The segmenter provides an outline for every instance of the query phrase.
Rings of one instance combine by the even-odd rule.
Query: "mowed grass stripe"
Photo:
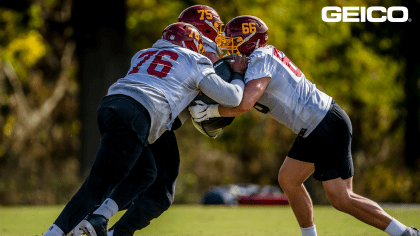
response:
[[[150,226],[134,235],[139,236],[212,236],[247,236],[300,235],[300,229],[290,207],[258,207],[241,206],[237,207],[219,206],[185,205],[174,205],[157,219],[153,220]],[[64,206],[37,206],[35,207],[0,207],[0,236],[41,236],[53,222]],[[363,223],[344,213],[340,212],[329,206],[315,206],[314,217],[319,235],[328,235],[335,236],[386,235],[385,233]],[[394,205],[384,208],[387,212],[406,225],[420,227],[420,207],[409,207]],[[111,226],[124,212],[120,212],[109,221]]]

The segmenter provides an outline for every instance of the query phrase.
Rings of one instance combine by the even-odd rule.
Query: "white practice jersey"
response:
[[[206,52],[213,52],[217,54],[218,54],[218,47],[216,43],[212,41],[208,38],[201,34],[203,42],[203,46],[204,46]],[[189,118],[191,117],[190,112],[189,114],[188,108],[185,108],[178,116],[182,124]]]
[[[109,88],[108,95],[117,94],[122,94],[127,95],[135,99],[143,105],[148,111],[151,117],[151,127],[148,142],[152,143],[163,134],[166,130],[171,129],[172,124],[175,119],[190,103],[195,98],[199,92],[199,84],[202,79],[211,73],[215,73],[211,61],[206,57],[187,49],[180,47],[160,38],[151,48],[140,51],[133,56],[131,63],[131,68],[125,77],[120,79]],[[183,122],[189,116],[181,116]]]
[[[261,97],[256,103],[255,108],[261,112],[269,115],[298,134],[306,137],[312,132],[325,116],[328,111],[332,101],[332,98],[323,92],[317,89],[315,85],[305,78],[304,74],[284,55],[285,54],[270,45],[265,47],[256,49],[249,57],[249,64],[245,76],[245,83],[255,79],[266,77],[272,77],[265,91]]]

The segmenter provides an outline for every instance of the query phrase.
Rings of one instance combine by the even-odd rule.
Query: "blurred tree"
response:
[[[372,178],[366,180],[367,184],[366,188],[371,189],[378,188],[378,193],[382,192],[380,199],[383,201],[420,201],[420,195],[417,190],[420,183],[420,178],[417,176],[420,169],[420,151],[418,147],[420,140],[420,59],[416,56],[420,51],[420,47],[416,40],[417,34],[416,30],[420,27],[419,21],[415,17],[419,15],[420,5],[420,1],[416,1],[397,0],[395,1],[383,1],[382,5],[386,7],[397,6],[406,6],[409,12],[409,18],[407,22],[403,23],[393,23],[389,22],[377,23],[367,23],[362,25],[359,29],[354,31],[357,36],[363,37],[367,32],[371,32],[371,39],[364,42],[366,45],[380,55],[390,56],[399,64],[400,72],[396,77],[397,83],[403,85],[403,93],[399,101],[394,106],[397,111],[397,118],[387,131],[386,137],[399,132],[398,138],[402,141],[390,142],[388,146],[400,146],[401,152],[392,154],[388,152],[388,159],[384,163],[387,167],[382,168],[378,166],[371,168]],[[393,17],[402,17],[402,12],[395,11]],[[385,183],[384,174],[388,177]],[[376,184],[379,182],[383,184]]]
[[[76,97],[78,88],[74,78],[74,62],[73,57],[75,45],[63,31],[67,30],[70,13],[69,2],[50,2],[46,4],[36,1],[31,2],[15,1],[19,6],[14,11],[16,5],[8,3],[0,7],[0,103],[1,109],[0,124],[1,128],[0,138],[0,204],[50,204],[62,202],[68,200],[68,195],[80,184],[77,176],[78,164],[76,159],[78,144],[78,125]]]
[[[307,78],[315,83],[317,87],[329,94],[345,109],[352,119],[354,131],[353,152],[356,170],[355,183],[356,191],[365,191],[369,189],[363,180],[371,168],[379,164],[398,162],[394,157],[402,158],[404,142],[404,123],[401,118],[404,109],[401,105],[404,100],[404,83],[397,77],[402,73],[403,61],[398,60],[390,53],[374,51],[377,46],[387,49],[395,47],[393,38],[399,38],[400,32],[388,31],[392,39],[367,29],[364,23],[324,23],[321,18],[321,11],[324,6],[362,6],[383,5],[377,1],[261,1],[231,1],[228,8],[222,6],[221,1],[200,1],[199,4],[207,4],[215,8],[226,23],[235,16],[245,14],[256,15],[266,22],[269,28],[269,43],[281,50],[304,72]],[[227,127],[222,135],[207,145],[218,150],[225,150],[227,160],[231,155],[237,158],[233,177],[224,179],[220,174],[217,183],[230,183],[234,181],[277,185],[277,172],[295,137],[284,126],[268,120],[254,111],[237,118],[231,126]],[[307,184],[315,203],[327,202],[319,183],[310,180]],[[210,178],[207,174],[195,171],[198,178],[198,186],[206,186],[216,178]],[[188,151],[186,156],[196,155],[195,164],[202,162],[200,156],[212,156],[212,148],[208,148],[208,153],[195,154]],[[223,155],[214,153],[214,168],[218,168],[217,162],[224,163]],[[387,31],[387,24],[378,23],[378,30]],[[206,166],[211,166],[208,160],[204,161]],[[182,133],[184,138],[192,134]],[[410,25],[405,25],[410,29],[415,29]],[[408,201],[402,198],[396,201]],[[412,187],[412,179],[408,184]]]
[[[18,0],[14,1],[3,1],[0,5],[0,7],[4,7],[5,8],[14,10],[22,12],[25,12],[30,6],[30,4],[28,0]]]
[[[96,110],[101,100],[105,96],[110,85],[118,79],[124,76],[129,68],[132,54],[129,47],[128,43],[126,23],[126,1],[117,1],[110,4],[106,4],[102,1],[96,0],[90,1],[74,0],[72,15],[72,22],[74,29],[74,37],[77,44],[77,49],[76,51],[79,64],[78,76],[81,88],[80,95],[80,113],[82,125],[81,136],[80,162],[81,166],[80,170],[82,175],[85,175],[93,163],[99,143],[100,137],[96,120]]]
[[[415,19],[410,19],[410,21],[416,21],[411,24],[406,24],[401,27],[393,24],[393,32],[401,32],[401,40],[396,50],[394,51],[398,59],[406,64],[404,73],[402,75],[405,80],[405,103],[404,107],[406,108],[405,125],[405,150],[404,155],[407,166],[413,170],[420,171],[420,150],[418,146],[420,142],[420,58],[414,55],[420,55],[420,48],[416,39],[418,35],[415,29],[420,28],[419,20],[413,17],[420,15],[420,0],[416,1],[402,1],[402,5],[406,6],[409,10],[410,16]]]
[[[405,134],[404,138],[405,142],[403,157],[405,163],[407,167],[414,170],[420,168],[420,151],[417,147],[420,142],[420,70],[420,59],[415,56],[419,51],[420,47],[417,46],[416,37],[417,32],[414,30],[420,26],[418,20],[414,18],[419,12],[420,1],[412,1],[399,0],[395,1],[383,1],[382,5],[386,7],[397,6],[404,6],[408,8],[409,12],[409,18],[407,23],[393,23],[388,21],[379,23],[367,23],[360,25],[353,31],[357,37],[363,37],[367,31],[371,33],[370,40],[365,40],[364,43],[381,55],[392,56],[394,60],[400,62],[401,70],[397,78],[404,86],[404,98],[400,102],[401,108],[398,121],[394,126],[405,126]],[[396,11],[393,15],[397,18],[402,17],[402,12]]]
[[[0,12],[0,204],[42,204],[63,203],[69,199],[80,183],[77,173],[85,174],[94,159],[99,140],[96,122],[96,108],[111,84],[127,72],[133,52],[150,47],[161,35],[162,30],[169,24],[175,22],[183,9],[194,4],[204,4],[214,7],[225,23],[237,15],[249,14],[260,17],[269,26],[269,43],[281,50],[322,90],[333,97],[350,115],[354,128],[353,153],[356,169],[355,190],[380,201],[420,202],[418,169],[419,151],[416,146],[419,142],[419,61],[415,55],[419,48],[412,34],[417,31],[416,17],[420,0],[335,0],[307,1],[233,0],[228,3],[220,0],[179,0],[175,1],[157,0],[138,1],[134,0],[119,1],[111,4],[96,1],[64,0],[1,2]],[[189,120],[177,133],[182,161],[175,200],[180,203],[197,203],[202,193],[212,185],[238,183],[277,184],[277,172],[293,142],[296,135],[272,119],[253,110],[239,117],[215,139],[206,138],[194,129]],[[408,7],[411,21],[403,23],[343,23],[326,23],[321,20],[321,9],[326,6],[378,6],[404,5]],[[309,178],[307,184],[316,204],[327,202],[320,183]]]

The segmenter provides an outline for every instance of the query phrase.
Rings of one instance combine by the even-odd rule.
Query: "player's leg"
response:
[[[113,236],[132,236],[136,230],[139,230],[149,225],[151,220],[159,216],[170,207],[174,199],[175,184],[179,171],[180,159],[175,135],[173,131],[166,131],[157,141],[150,146],[153,153],[158,170],[156,180],[146,191],[136,198],[132,204],[121,218],[110,230]]]
[[[89,175],[81,187],[65,207],[55,222],[53,226],[58,227],[66,234],[76,226],[84,217],[98,206],[117,184],[120,181],[127,175],[128,171],[140,155],[144,147],[137,137],[137,133],[127,127],[113,109],[102,109],[98,111],[98,125],[102,134],[101,141],[95,160]],[[53,234],[47,234],[48,230],[46,235],[55,235]]]
[[[287,196],[300,227],[303,236],[316,236],[316,232],[315,223],[313,217],[313,207],[311,198],[303,184],[306,179],[314,172],[316,167],[315,162],[323,154],[322,131],[319,124],[318,127],[314,130],[305,138],[299,135],[295,140],[279,172],[279,181],[280,185]],[[321,124],[325,121],[323,120]]]
[[[281,187],[287,196],[289,202],[295,215],[298,222],[301,228],[306,228],[314,226],[313,213],[313,208],[312,201],[303,183],[314,171],[314,164],[312,163],[296,160],[287,156],[279,171],[278,180]]]
[[[313,217],[313,212],[312,201],[303,184],[307,177],[313,173],[314,178],[319,180],[320,177],[323,177],[323,171],[327,168],[334,165],[333,161],[328,159],[330,152],[333,152],[331,147],[336,143],[331,141],[336,126],[334,125],[333,110],[335,104],[334,101],[331,105],[327,114],[314,130],[305,138],[299,134],[288,154],[288,156],[282,166],[279,175],[279,181],[281,186],[285,192],[301,228],[302,235],[307,236],[313,236],[317,234]],[[320,159],[322,161],[320,166]]]
[[[322,182],[327,196],[332,206],[339,210],[349,214],[362,221],[366,223],[382,230],[385,230],[393,218],[388,214],[376,203],[368,199],[356,194],[352,190],[352,177],[345,180],[338,178]]]
[[[330,202],[336,209],[351,215],[361,221],[384,231],[392,236],[398,236],[406,234],[409,235],[420,235],[420,234],[415,228],[409,228],[393,218],[380,207],[376,202],[356,194],[352,190],[352,182],[353,178],[344,179],[338,178],[322,182],[327,196]]]
[[[313,159],[314,155],[312,153],[317,147],[316,143],[310,141],[313,140],[317,140],[318,136],[317,132],[313,132],[310,137],[304,139],[301,137],[297,137],[279,172],[278,180],[282,188],[286,195],[298,222],[303,236],[317,236],[315,224],[313,217],[313,206],[311,198],[303,183],[315,170]]]
[[[114,215],[118,210],[126,210],[131,204],[134,198],[138,196],[139,192],[145,191],[152,183],[152,181],[143,181],[146,179],[154,180],[156,173],[156,166],[153,158],[147,158],[153,155],[149,147],[144,147],[144,148],[139,158],[129,173],[112,191],[101,206],[89,215],[73,230],[69,236],[81,236],[85,232],[94,232],[98,235],[99,230],[105,235],[108,227],[108,219]],[[118,194],[122,192],[124,194]]]
[[[157,174],[157,170],[153,154],[149,147],[145,147],[139,158],[130,171],[126,178],[122,181],[116,186],[108,197],[110,199],[114,200],[117,204],[120,209],[126,206],[133,201],[133,199],[143,192],[150,186],[153,184],[156,179]],[[143,181],[145,180],[151,180],[149,181]]]
[[[96,234],[92,233],[91,235],[103,236],[107,235],[108,221],[111,217],[125,206],[132,202],[132,200],[151,185],[156,178],[157,172],[152,152],[149,147],[144,147],[143,151],[135,164],[130,170],[128,175],[121,181],[117,185],[112,191],[101,206],[97,209],[84,220],[81,222],[81,227],[85,233],[90,232],[95,232]]]
[[[325,157],[318,160],[315,164],[316,170],[313,177],[322,182],[327,196],[332,205],[337,209],[353,216],[361,221],[380,229],[393,236],[400,236],[408,228],[393,218],[388,214],[376,203],[366,198],[352,192],[352,183],[354,172],[351,150],[352,130],[350,119],[341,107],[336,103],[330,113],[326,116],[327,118],[322,128],[324,135],[325,142],[330,144],[326,147],[329,151],[324,153]]]

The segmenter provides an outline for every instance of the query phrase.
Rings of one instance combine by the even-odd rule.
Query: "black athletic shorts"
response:
[[[305,138],[298,136],[288,154],[289,157],[297,160],[314,163],[315,165],[315,171],[313,177],[320,181],[325,181],[338,178],[346,179],[352,177],[354,174],[354,170],[351,152],[352,128],[350,119],[343,109],[334,101],[333,101],[328,112],[318,126]]]

